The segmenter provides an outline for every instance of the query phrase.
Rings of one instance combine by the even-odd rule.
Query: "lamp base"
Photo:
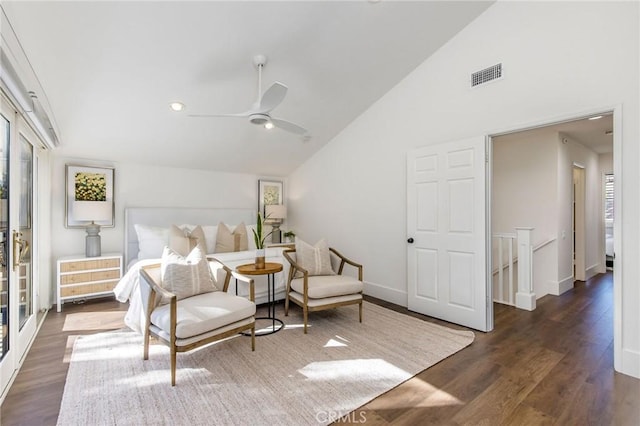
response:
[[[87,234],[86,238],[85,257],[97,257],[101,256],[101,238],[99,234],[100,229],[100,225],[93,223],[88,225],[86,229]]]
[[[274,224],[272,230],[272,243],[281,243],[281,231],[279,228],[280,225],[278,224]]]

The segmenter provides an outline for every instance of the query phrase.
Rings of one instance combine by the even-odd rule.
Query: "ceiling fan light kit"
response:
[[[253,59],[253,63],[257,67],[258,73],[258,98],[248,111],[242,113],[232,114],[190,114],[189,117],[199,117],[203,118],[214,117],[242,117],[249,118],[250,123],[263,126],[267,129],[271,129],[276,127],[285,131],[306,137],[306,141],[310,137],[308,131],[304,128],[298,125],[285,120],[270,117],[270,112],[278,106],[285,98],[288,88],[287,86],[277,81],[272,84],[263,94],[262,91],[262,71],[267,61],[266,55],[256,55]]]

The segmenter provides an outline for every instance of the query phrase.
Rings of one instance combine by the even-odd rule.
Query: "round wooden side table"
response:
[[[256,332],[256,336],[266,335],[275,333],[284,328],[284,322],[276,317],[275,312],[275,274],[283,270],[283,265],[275,262],[265,262],[265,268],[257,269],[255,263],[240,265],[236,267],[236,271],[242,275],[253,276],[267,275],[268,311],[268,315],[265,317],[256,317],[256,320],[272,320],[271,330]],[[276,322],[280,323],[280,327],[276,328]],[[236,294],[237,292],[237,279],[236,281]]]

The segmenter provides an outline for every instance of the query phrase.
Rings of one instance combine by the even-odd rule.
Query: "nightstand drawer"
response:
[[[97,281],[101,281],[111,279],[120,279],[120,269],[112,270],[90,272],[74,273],[60,276],[61,285],[85,283]]]
[[[77,296],[79,297],[96,293],[108,292],[113,290],[119,281],[117,280],[114,281],[82,285],[61,287],[60,292],[61,297],[70,297]]]
[[[60,268],[60,273],[79,271],[113,268],[119,268],[121,261],[117,257],[112,259],[97,259],[91,260],[73,261],[69,262],[61,263]]]

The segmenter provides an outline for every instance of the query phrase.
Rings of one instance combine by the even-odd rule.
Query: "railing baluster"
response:
[[[498,253],[499,265],[498,267],[499,299],[502,303],[505,300],[503,292],[504,283],[503,280],[503,247],[504,237],[499,237],[498,242]]]
[[[515,302],[514,298],[515,298],[514,276],[513,247],[514,243],[514,239],[512,237],[509,241],[509,299],[509,304],[513,306]]]

